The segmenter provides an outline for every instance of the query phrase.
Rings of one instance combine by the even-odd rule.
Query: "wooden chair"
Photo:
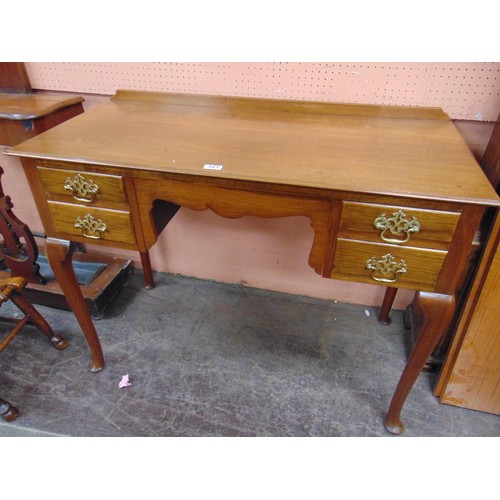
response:
[[[22,291],[26,284],[26,280],[20,277],[12,277],[0,280],[0,306],[10,299],[24,315],[21,319],[7,318],[0,318],[0,321],[5,321],[16,324],[14,328],[8,332],[0,343],[0,352],[2,352],[12,341],[25,325],[30,323],[37,327],[40,332],[45,335],[54,348],[60,350],[64,349],[68,346],[68,342],[62,336],[55,334],[50,326],[43,317],[23,295]],[[18,415],[18,409],[8,402],[0,398],[0,417],[8,421],[14,420]]]

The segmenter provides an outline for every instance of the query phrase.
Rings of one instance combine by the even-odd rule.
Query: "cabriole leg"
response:
[[[100,342],[77,280],[73,269],[71,257],[73,252],[73,244],[68,241],[51,238],[47,238],[45,245],[45,252],[51,267],[68,303],[76,317],[85,336],[90,349],[92,358],[90,368],[91,372],[98,372],[104,368],[104,359]]]
[[[416,332],[416,342],[411,352],[392,399],[384,424],[387,430],[394,434],[399,434],[404,430],[404,426],[400,419],[400,413],[408,395],[421,371],[426,361],[433,351],[438,342],[446,330],[455,310],[455,300],[454,296],[421,292],[417,292],[411,306]]]

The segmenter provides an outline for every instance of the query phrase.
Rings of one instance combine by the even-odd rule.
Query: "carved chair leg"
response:
[[[31,321],[47,338],[56,349],[60,350],[65,349],[68,345],[68,341],[61,336],[54,333],[51,327],[43,317],[25,297],[17,293],[11,293],[10,299],[24,314],[28,316]]]
[[[18,409],[12,405],[7,401],[4,400],[0,398],[0,417],[9,422],[10,422],[17,418],[17,417],[19,413]]]
[[[397,288],[387,287],[385,293],[378,319],[379,323],[384,325],[388,325],[391,323],[391,319],[389,316],[398,290]]]
[[[400,413],[408,395],[420,373],[425,363],[446,330],[455,310],[455,296],[417,292],[411,306],[414,323],[416,327],[416,342],[411,352],[392,399],[384,424],[387,430],[394,434],[399,434],[404,430],[404,426],[400,419]]]

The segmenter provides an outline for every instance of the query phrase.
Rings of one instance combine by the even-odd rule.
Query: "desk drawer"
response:
[[[432,291],[448,252],[440,251],[363,242],[353,240],[339,239],[337,245],[333,270],[331,277],[346,280],[389,286],[395,286],[426,291]]]
[[[100,240],[134,244],[135,240],[134,236],[129,212],[82,206],[49,201],[48,204],[56,231],[66,235],[83,237],[93,242]]]
[[[81,203],[90,205],[102,202],[109,202],[126,203],[126,197],[123,180],[121,176],[93,173],[88,173],[84,171],[78,171],[55,169],[43,167],[38,167],[38,171],[41,182],[44,189],[49,194],[48,198],[55,194],[55,198],[64,197],[64,202],[70,202]]]
[[[435,210],[425,210],[394,206],[348,202],[344,201],[339,236],[342,238],[368,241],[442,250],[447,250],[452,239],[457,224],[461,214],[457,212],[447,212]]]

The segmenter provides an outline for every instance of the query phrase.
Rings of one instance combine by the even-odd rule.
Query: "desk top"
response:
[[[339,104],[326,103],[125,91],[118,91],[113,99],[9,150],[10,155],[116,167],[256,182],[360,193],[369,193],[487,205],[500,205],[500,200],[452,122],[440,109]],[[222,170],[208,170],[203,167],[208,164],[222,165]]]

